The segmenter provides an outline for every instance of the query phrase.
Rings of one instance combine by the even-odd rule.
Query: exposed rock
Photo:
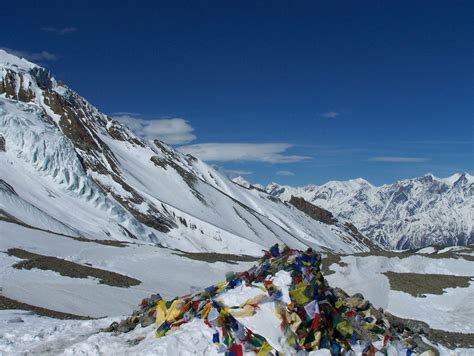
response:
[[[466,348],[470,348],[474,347],[474,334],[444,331],[430,328],[429,325],[421,321],[401,318],[386,312],[385,314],[391,325],[399,331],[404,331],[412,335],[411,341],[415,344],[419,345],[420,349],[427,350],[432,350],[437,356],[438,354],[437,350],[423,342],[419,335],[423,335],[432,342],[442,344],[450,348],[456,348],[461,347]]]
[[[300,197],[291,196],[290,200],[288,202],[314,219],[323,222],[323,223],[332,225],[336,223],[337,220],[334,217],[332,213],[311,203]]]
[[[125,129],[118,121],[110,119],[111,120],[107,127],[107,131],[111,137],[117,140],[122,141],[126,141],[138,146],[145,147],[145,145],[142,141],[135,137],[130,136]]]
[[[6,152],[6,146],[4,137],[1,134],[0,136],[0,152]]]
[[[2,81],[0,81],[0,94],[5,94],[7,98],[14,99],[24,102],[32,101],[35,97],[35,95],[31,88],[31,82],[25,87],[26,82],[22,73],[16,73],[12,71],[7,69]],[[21,83],[18,89],[17,87],[17,83]]]
[[[170,157],[166,158],[162,158],[158,156],[152,156],[150,159],[155,165],[162,168],[166,170],[169,166],[170,167],[175,170],[183,179],[190,188],[192,194],[197,198],[205,205],[208,205],[203,195],[199,191],[194,188],[197,181],[197,177],[193,174],[182,167],[178,164],[179,160],[175,153],[166,148],[157,140],[155,140],[155,145],[162,148],[164,153]]]
[[[360,232],[356,227],[356,226],[349,222],[344,222],[344,227],[353,238],[357,241],[370,247],[371,250],[382,250],[381,246]]]
[[[346,299],[346,303],[352,308],[355,308],[359,310],[366,310],[369,306],[369,302],[361,297],[355,295]]]
[[[119,322],[114,322],[108,327],[101,330],[101,331],[106,332],[113,332],[114,334],[127,333],[132,330],[139,325],[142,327],[146,327],[154,323],[156,319],[154,306],[157,302],[163,298],[158,294],[154,294],[147,298],[143,299],[139,306],[139,308],[133,312],[131,316]]]
[[[16,191],[14,189],[11,185],[4,181],[5,180],[0,179],[0,190],[1,190],[9,194],[16,195],[17,195]]]
[[[131,346],[135,346],[139,344],[139,343],[145,339],[145,337],[143,336],[139,336],[141,337],[137,337],[133,339],[127,340],[127,343]]]

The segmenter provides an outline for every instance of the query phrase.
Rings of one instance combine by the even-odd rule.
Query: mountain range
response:
[[[315,205],[328,210],[341,220],[349,221],[357,227],[361,233],[388,249],[411,249],[434,245],[448,246],[455,245],[468,245],[474,243],[473,221],[474,217],[474,177],[466,173],[458,173],[446,178],[438,178],[431,174],[411,179],[402,180],[392,184],[376,186],[361,178],[347,181],[331,181],[321,185],[309,185],[302,187],[291,187],[274,183],[259,188],[284,201],[289,201],[292,196],[301,197]]]
[[[263,191],[246,189],[232,182],[215,169],[193,156],[182,154],[159,140],[146,141],[138,137],[125,126],[100,112],[85,99],[64,84],[58,81],[44,68],[0,50],[0,224],[13,223],[34,229],[86,239],[97,240],[105,239],[148,242],[159,246],[195,252],[199,251],[259,255],[262,249],[276,243],[283,243],[296,248],[311,248],[341,252],[367,251],[371,243],[342,224],[328,224],[314,219],[298,209]]]

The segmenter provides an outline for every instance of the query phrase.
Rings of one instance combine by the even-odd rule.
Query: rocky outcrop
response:
[[[327,224],[334,225],[337,221],[334,217],[332,213],[311,203],[300,197],[291,196],[290,200],[288,202],[314,219]]]
[[[349,234],[357,241],[366,245],[373,251],[376,250],[380,250],[382,249],[380,245],[363,234],[356,228],[356,226],[349,222],[345,222],[344,227]]]
[[[33,91],[31,87],[32,83],[26,78],[24,74],[20,73],[16,73],[8,69],[0,82],[0,94],[4,94],[7,98],[14,99],[24,102],[32,101],[35,97],[35,93]],[[16,83],[20,83],[19,87]]]
[[[0,179],[0,191],[6,192],[6,193],[10,194],[17,195],[16,191],[14,189],[11,185],[4,181],[5,180]]]

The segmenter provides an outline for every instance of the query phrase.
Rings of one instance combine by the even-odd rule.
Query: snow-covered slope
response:
[[[332,181],[320,186],[310,185],[303,187],[282,186],[275,183],[270,184],[265,188],[268,193],[287,202],[292,195],[300,197],[335,214],[338,218],[352,222],[362,233],[389,248],[404,249],[422,247],[432,245],[465,245],[474,243],[473,221],[474,217],[474,177],[464,173],[445,178],[438,178],[430,174],[418,178],[403,180],[396,183],[377,187],[362,179],[343,181]]]
[[[243,189],[195,157],[181,154],[158,140],[146,142],[136,136],[126,127],[101,113],[83,98],[63,84],[57,81],[43,68],[0,50],[0,195],[0,211],[4,220],[27,225],[53,232],[93,239],[139,240],[188,251],[212,251],[258,255],[262,249],[278,242],[297,248],[312,247],[317,249],[344,252],[363,251],[369,248],[337,226],[331,226],[314,220],[302,212],[262,191]],[[0,221],[0,229],[5,222]]]
[[[400,317],[423,321],[433,328],[463,333],[474,333],[474,308],[465,307],[471,304],[474,297],[474,285],[473,280],[474,262],[472,258],[472,248],[466,247],[464,251],[459,247],[450,247],[439,251],[435,249],[425,252],[421,250],[415,253],[367,254],[343,256],[339,261],[328,268],[332,271],[325,275],[330,283],[343,289],[349,293],[361,293],[375,305]],[[458,282],[465,276],[464,284]],[[450,250],[456,248],[460,250]]]
[[[406,336],[423,328],[422,339],[413,338],[437,349],[440,355],[472,355],[474,350],[472,342],[473,336],[472,310],[467,307],[473,298],[472,267],[472,249],[456,247],[438,250],[430,248],[416,252],[361,254],[343,256],[334,263],[329,262],[325,277],[332,286],[342,287],[349,293],[362,293],[376,308],[381,307],[376,314],[372,308],[369,321],[388,313],[404,318],[403,325],[407,325],[410,329],[400,328]],[[120,333],[99,332],[115,322],[126,321],[122,317],[88,320],[60,320],[42,317],[20,310],[5,310],[0,312],[0,353],[15,354],[101,355],[105,354],[126,355],[134,354],[213,355],[223,355],[223,348],[214,338],[215,333],[219,335],[218,341],[223,340],[220,328],[197,317],[191,317],[162,337],[156,338],[157,324],[129,327]],[[253,299],[260,306],[249,315],[238,316],[236,320],[255,334],[263,336],[272,347],[282,347],[287,338],[276,310],[276,298]],[[215,300],[237,310],[249,299],[266,293],[265,284],[235,284],[235,288],[225,288]],[[193,268],[178,271],[178,275],[192,274],[198,279],[191,295],[185,290],[186,298],[197,293],[206,281],[213,286],[219,285],[215,276],[216,271],[227,268],[224,263],[210,269],[212,277],[194,272],[203,264],[195,261]],[[146,290],[150,280],[157,277],[154,269],[163,277],[163,268],[156,268],[170,262],[174,258],[164,248],[159,259],[152,260],[152,255],[139,253],[141,262],[155,264],[146,278],[141,295],[148,297]],[[290,299],[288,285],[292,279],[289,271],[281,270],[274,275],[268,274],[266,281],[281,289],[282,302]],[[426,283],[407,285],[406,291],[393,284],[389,274],[394,274],[400,279],[410,279],[413,275],[426,279]],[[432,355],[437,353],[407,352],[406,344],[394,343],[386,355]],[[112,294],[106,294],[95,308],[117,308],[122,306],[108,305]],[[67,302],[67,295],[58,294],[50,297],[50,304]],[[119,260],[111,247],[103,247],[101,253],[108,249],[114,264]],[[321,349],[307,354],[312,355],[331,355],[328,350]],[[357,345],[352,345],[355,355],[365,355]],[[118,301],[129,300],[131,292],[124,292]],[[379,339],[374,345],[382,349],[383,342]],[[243,355],[256,355],[253,351],[245,350]],[[141,303],[137,309],[141,310],[148,305]],[[466,280],[462,286],[457,284],[459,279]],[[96,284],[95,289],[106,288]],[[83,293],[87,288],[77,289]],[[90,302],[88,308],[94,307]],[[34,243],[31,237],[29,243]]]

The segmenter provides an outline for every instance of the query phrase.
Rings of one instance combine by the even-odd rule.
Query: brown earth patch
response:
[[[337,222],[332,213],[327,210],[313,204],[307,201],[301,197],[296,197],[292,195],[288,203],[292,205],[298,209],[298,210],[302,211],[308,215],[315,220],[322,222],[326,224],[333,225]]]
[[[16,248],[12,248],[7,251],[7,254],[24,260],[13,265],[14,268],[19,269],[25,269],[30,270],[34,268],[53,271],[65,276],[73,278],[86,278],[91,277],[99,279],[99,283],[117,287],[127,288],[132,286],[139,285],[141,281],[118,273],[92,267],[83,265],[55,257],[36,254],[28,251]]]
[[[391,289],[408,293],[416,297],[426,294],[435,294],[442,295],[445,288],[467,288],[469,285],[473,277],[448,275],[434,274],[401,273],[389,271],[383,273],[389,280]]]
[[[191,259],[210,263],[221,262],[232,264],[237,264],[237,262],[255,262],[260,258],[256,257],[247,255],[242,255],[228,254],[209,252],[187,252],[179,250],[178,249],[178,253],[173,253],[173,254],[181,257],[185,257]]]
[[[385,312],[388,320],[392,326],[398,329],[398,331],[402,331],[406,329],[412,330],[418,334],[426,336],[430,341],[436,344],[440,344],[452,349],[457,348],[469,348],[474,347],[474,334],[470,333],[465,333],[453,332],[430,328],[428,324],[424,322],[416,320],[400,318],[389,313]]]
[[[0,309],[4,310],[6,309],[25,310],[30,311],[36,314],[41,316],[45,316],[58,319],[63,319],[65,320],[70,319],[85,320],[89,320],[96,319],[88,316],[81,316],[73,314],[56,311],[20,302],[0,295]]]
[[[325,277],[326,276],[332,274],[336,273],[328,268],[334,263],[343,267],[348,265],[347,264],[347,263],[341,261],[341,255],[334,254],[330,253],[326,253],[323,257],[321,263],[321,271]]]

